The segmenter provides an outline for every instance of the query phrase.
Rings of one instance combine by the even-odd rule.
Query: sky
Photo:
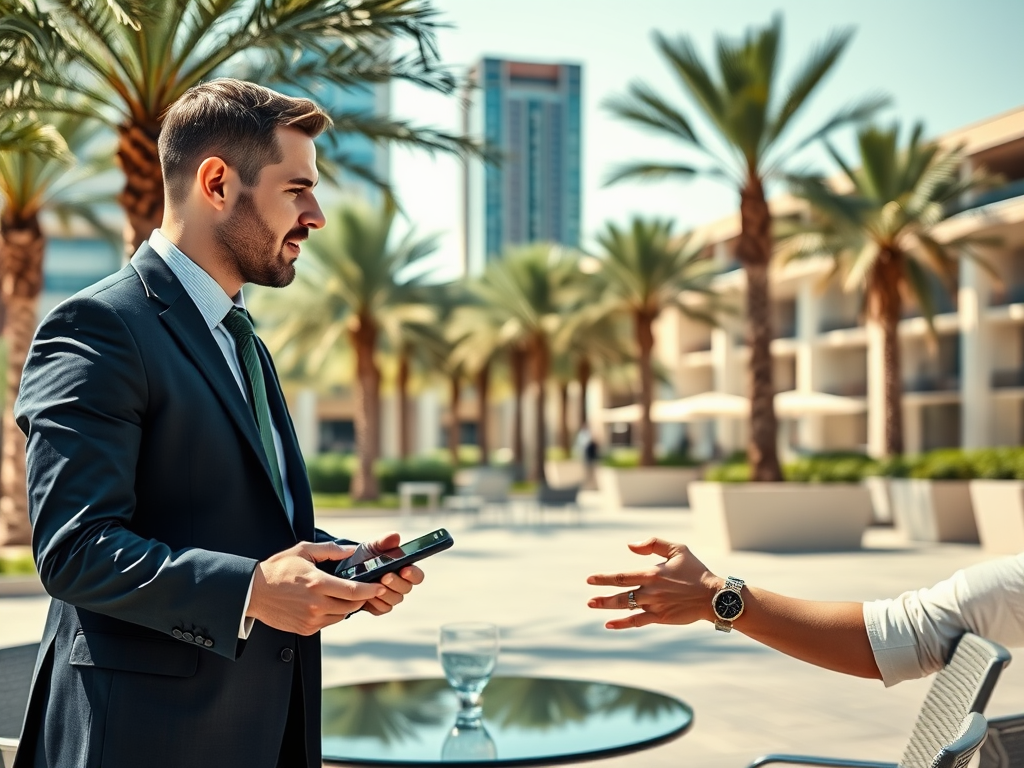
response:
[[[694,156],[676,143],[643,132],[609,115],[601,105],[609,95],[624,93],[631,81],[641,80],[692,116],[695,111],[651,42],[654,29],[669,37],[688,35],[708,60],[717,34],[737,38],[750,26],[766,24],[776,12],[783,16],[782,83],[819,42],[836,28],[851,27],[856,31],[845,53],[791,130],[792,140],[814,129],[840,107],[869,93],[884,92],[893,99],[893,106],[878,116],[881,123],[924,121],[928,135],[936,135],[1024,105],[1024,0],[790,0],[772,3],[764,0],[633,0],[433,0],[448,28],[436,35],[443,62],[461,72],[485,55],[525,60],[580,63],[583,68],[583,248],[592,247],[594,235],[609,221],[625,222],[635,215],[672,217],[683,230],[728,215],[738,207],[737,192],[709,179],[647,183],[628,182],[605,188],[602,183],[612,165],[631,160],[683,161]],[[421,235],[441,233],[441,247],[434,261],[436,278],[455,278],[459,272],[460,191],[458,167],[455,160],[406,149],[392,149],[392,180],[411,227]],[[457,100],[398,82],[391,93],[394,116],[457,132],[461,121]],[[834,172],[819,150],[812,150],[797,159],[800,164]],[[836,145],[849,156],[853,150],[851,128],[837,134]]]

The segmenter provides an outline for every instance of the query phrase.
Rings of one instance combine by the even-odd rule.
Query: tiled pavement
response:
[[[492,621],[502,627],[502,651],[498,674],[525,672],[549,676],[607,680],[666,692],[687,701],[697,713],[693,727],[677,740],[637,754],[593,762],[603,767],[743,766],[761,752],[792,752],[896,761],[928,685],[927,681],[908,682],[887,690],[879,682],[848,678],[805,665],[762,647],[738,633],[717,633],[706,623],[689,627],[653,627],[616,633],[602,629],[602,615],[585,607],[588,597],[600,591],[584,583],[587,573],[635,566],[638,559],[625,548],[625,542],[654,534],[685,541],[719,574],[733,574],[770,589],[812,599],[873,599],[935,582],[960,567],[989,558],[976,545],[909,545],[890,529],[870,530],[861,552],[787,555],[715,552],[693,537],[689,512],[677,510],[610,510],[588,505],[581,514],[553,510],[542,521],[536,512],[520,505],[506,515],[489,513],[477,519],[324,516],[318,524],[335,534],[361,540],[395,528],[408,538],[442,522],[452,530],[457,546],[424,564],[428,579],[392,617],[358,616],[324,632],[324,684],[329,685],[386,678],[439,675],[434,646],[439,623],[469,619]],[[0,646],[38,640],[46,605],[46,597],[0,598]],[[989,706],[989,715],[1024,711],[1024,661],[1008,668]]]

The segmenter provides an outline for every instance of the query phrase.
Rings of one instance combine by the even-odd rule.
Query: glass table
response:
[[[409,766],[452,763],[495,766],[565,763],[632,752],[676,738],[687,730],[694,716],[690,707],[680,700],[651,691],[599,682],[526,677],[494,677],[482,696],[483,718],[475,722],[459,722],[456,697],[444,679],[418,679],[369,683],[328,688],[323,691],[323,755],[325,764]]]

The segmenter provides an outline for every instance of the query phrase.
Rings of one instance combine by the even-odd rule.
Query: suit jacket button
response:
[[[205,638],[203,642],[204,646],[208,648],[210,648],[214,645],[214,641],[213,640],[209,638]]]
[[[182,639],[183,635],[182,631],[178,628],[174,628],[171,633],[174,638],[178,639]]]
[[[182,638],[187,641],[191,642],[195,639],[192,633],[187,631],[182,633]]]
[[[200,635],[196,635],[194,639],[195,644],[203,645],[204,643],[205,638],[204,638]]]
[[[280,657],[283,662],[289,663],[293,660],[294,656],[294,651],[290,648],[285,648],[281,650]]]

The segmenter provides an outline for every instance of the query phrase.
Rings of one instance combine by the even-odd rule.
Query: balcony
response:
[[[952,374],[921,373],[904,382],[904,392],[943,392],[958,391],[960,387],[960,380],[958,375]]]
[[[841,330],[858,327],[860,324],[858,317],[850,317],[846,318],[838,317],[822,318],[819,327],[819,333],[827,333],[832,331]]]
[[[994,388],[1011,388],[1024,387],[1024,369],[1010,370],[993,371],[991,378],[991,386]]]
[[[952,203],[947,207],[946,216],[952,216],[967,211],[981,208],[988,205],[1024,195],[1024,179],[1016,179],[1002,186],[982,192],[968,201]]]

